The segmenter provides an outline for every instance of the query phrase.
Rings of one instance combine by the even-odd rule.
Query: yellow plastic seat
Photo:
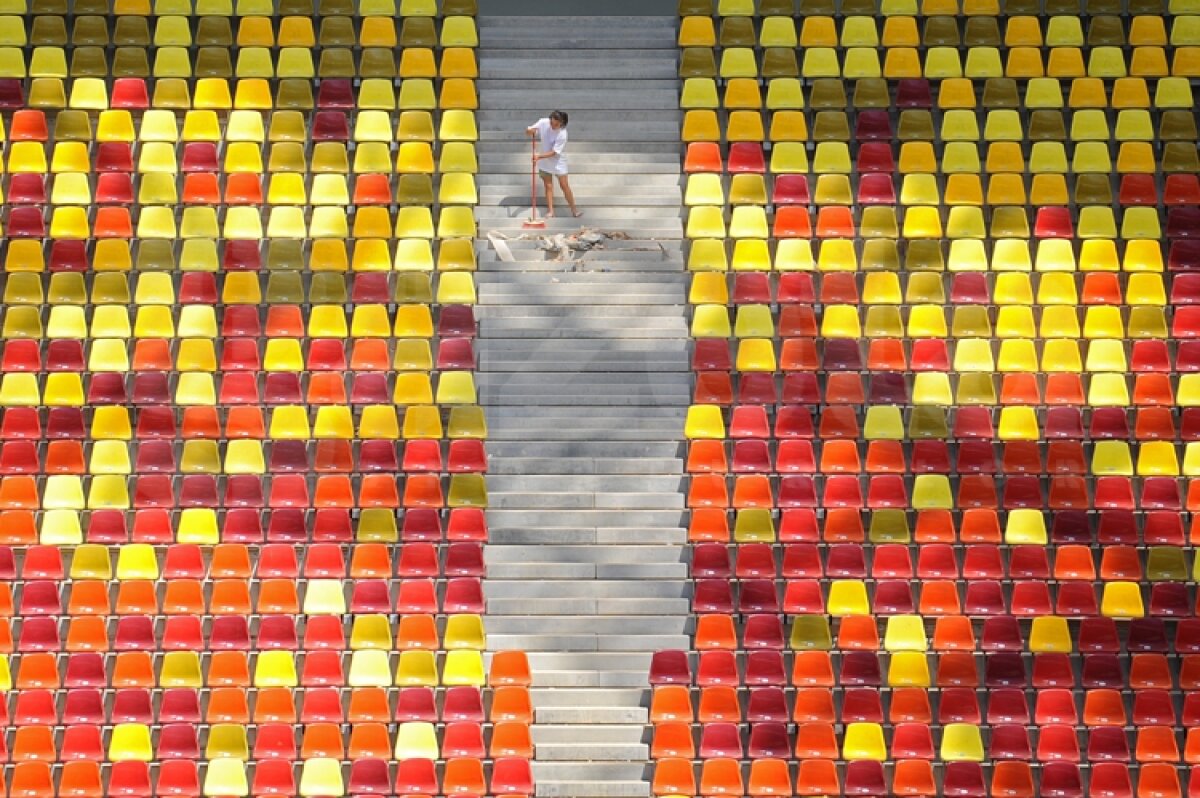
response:
[[[1123,441],[1101,440],[1094,443],[1091,470],[1094,475],[1132,476],[1134,472],[1133,462],[1128,443]]]
[[[474,80],[465,78],[448,78],[443,80],[441,91],[438,98],[438,106],[443,109],[477,110],[479,106]],[[401,108],[405,108],[404,97],[404,89],[405,83],[401,91]]]
[[[442,673],[442,683],[447,686],[470,686],[481,687],[486,683],[486,679],[482,656],[478,650],[449,650],[445,656]]]
[[[249,795],[249,787],[244,760],[230,758],[221,758],[210,761],[204,776],[203,793],[206,797],[220,798],[245,796]]]
[[[756,338],[749,338],[739,341],[735,358],[735,366],[739,371],[748,372],[772,372],[778,367],[774,345],[770,339]]]
[[[717,45],[715,28],[711,17],[695,15],[688,15],[681,19],[677,43],[680,48],[697,47],[711,48]]]
[[[714,206],[698,206],[691,209],[688,214],[686,238],[693,239],[723,239],[726,235],[726,227],[722,208]]]
[[[480,44],[474,18],[467,16],[455,15],[444,17],[441,24],[442,28],[440,38],[440,43],[443,48],[454,47],[475,48]]]
[[[778,174],[805,173],[809,171],[809,161],[805,145],[800,142],[790,142],[784,141],[773,145],[769,167],[771,174]],[[827,144],[835,144],[835,142],[824,142],[818,145],[817,152],[820,153],[823,146]]]
[[[1158,80],[1154,98],[1154,107],[1162,109],[1190,109],[1195,107],[1190,83],[1186,77],[1169,77]]]
[[[298,683],[295,659],[290,651],[265,651],[259,653],[253,678],[255,686],[262,687],[295,687]]]
[[[762,114],[758,111],[737,110],[729,112],[725,133],[726,139],[731,142],[747,141],[754,142],[764,141],[765,135]],[[783,114],[792,113],[784,111],[775,113],[772,118],[776,118]],[[773,135],[776,129],[773,123],[772,131]]]
[[[877,723],[856,722],[846,724],[842,746],[842,755],[849,760],[867,760],[883,762],[887,759],[887,750],[881,725]]]
[[[1146,441],[1140,445],[1137,463],[1137,472],[1139,476],[1179,476],[1181,472],[1179,463],[1173,443],[1163,441]]]
[[[1121,78],[1127,76],[1127,67],[1121,48],[1109,46],[1093,47],[1088,62],[1087,74],[1091,77],[1104,78]],[[1079,20],[1073,16],[1067,19]]]
[[[733,213],[730,219],[730,235],[735,239],[768,239],[769,232],[766,210],[754,205],[739,205],[733,209]]]
[[[1073,649],[1072,638],[1066,618],[1059,616],[1045,616],[1033,618],[1029,641],[1030,650],[1034,653],[1071,653]]]
[[[734,336],[738,338],[765,338],[774,335],[774,323],[769,306],[765,305],[740,305],[737,310],[736,319],[734,327]]]
[[[131,114],[125,110],[105,110],[100,112],[96,132],[96,141],[129,142],[134,141],[136,136]]]
[[[113,728],[113,735],[109,738],[108,749],[108,757],[111,762],[148,762],[154,758],[154,751],[150,743],[150,727],[142,724],[116,724]]]
[[[805,79],[838,78],[842,77],[842,69],[836,51],[833,47],[811,47],[804,50],[801,66],[801,74]]]
[[[1140,586],[1136,582],[1120,581],[1105,582],[1101,602],[1101,614],[1106,617],[1127,619],[1144,617],[1145,609],[1142,598]]]
[[[827,612],[834,617],[843,617],[870,614],[870,606],[865,585],[861,580],[845,579],[836,579],[830,583],[827,602]]]
[[[224,759],[245,760],[249,758],[249,747],[247,731],[244,727],[231,723],[217,723],[210,726],[209,737],[205,752],[206,757],[213,760]]]
[[[367,78],[362,81],[358,96],[358,107],[365,109],[394,110],[398,105],[391,81],[377,78]]]
[[[401,760],[410,759],[428,759],[435,760],[439,758],[439,747],[436,732],[432,723],[420,722],[404,722],[399,725],[396,732],[395,753],[396,758]]]
[[[112,580],[112,567],[106,547],[94,544],[87,544],[76,548],[71,561],[69,575],[74,579],[93,579]],[[156,578],[156,574],[148,578]]]
[[[725,204],[725,194],[721,176],[717,174],[693,174],[688,177],[684,200],[685,205],[690,206],[704,205],[709,206],[720,206]]]
[[[473,208],[462,206],[443,207],[439,215],[436,235],[438,239],[475,238],[477,231]]]
[[[897,687],[928,688],[932,683],[928,660],[923,652],[917,651],[896,651],[891,656],[887,676],[887,682],[890,687]]]
[[[941,746],[939,752],[940,758],[947,762],[982,762],[984,758],[984,748],[980,728],[972,723],[947,723],[943,728]]]
[[[927,641],[923,619],[917,615],[897,615],[888,617],[884,637],[884,649],[893,652],[922,652],[927,650]]]
[[[767,16],[762,21],[759,33],[759,47],[774,47],[795,48],[798,44],[798,39],[793,18],[785,16]]]
[[[1005,530],[1005,542],[1011,545],[1044,545],[1049,541],[1044,517],[1039,511],[1021,508],[1010,511]]]
[[[450,650],[462,649],[477,651],[483,651],[486,645],[486,636],[481,616],[474,614],[456,614],[448,617],[445,632],[443,636],[443,645]]]
[[[141,124],[138,134],[140,142],[168,142],[173,143],[179,140],[179,132],[176,122],[176,117],[173,112],[161,109],[150,109],[143,113]]]
[[[713,405],[691,405],[688,410],[685,423],[685,437],[690,440],[703,439],[725,439],[726,429],[720,406]],[[14,376],[32,376],[30,375],[16,375],[10,374],[5,376],[5,381]]]
[[[746,78],[733,78],[727,82],[723,100],[724,107],[728,109],[757,110],[761,108],[763,103],[761,92],[757,80]],[[717,107],[713,105],[697,105],[693,107]],[[705,80],[712,80],[692,78],[688,81]],[[715,97],[715,82],[712,89]],[[685,105],[681,102],[681,107],[690,107]]]
[[[403,49],[399,69],[399,74],[402,79],[434,79],[439,74],[433,48],[419,47],[408,47]]]
[[[715,80],[711,78],[695,78],[685,79],[679,107],[686,109],[714,109],[720,107],[720,103]]]

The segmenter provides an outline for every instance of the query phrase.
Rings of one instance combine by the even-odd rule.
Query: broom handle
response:
[[[531,136],[531,152],[532,156],[531,165],[531,220],[536,221],[538,217],[536,205],[536,139]]]

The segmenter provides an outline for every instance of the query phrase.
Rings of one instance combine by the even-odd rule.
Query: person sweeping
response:
[[[547,117],[541,118],[534,125],[527,127],[527,133],[541,146],[535,146],[533,154],[533,163],[542,179],[547,199],[547,218],[555,217],[554,207],[553,184],[555,176],[574,217],[582,217],[582,212],[577,209],[572,190],[569,184],[567,159],[565,150],[568,139],[567,127],[569,119],[567,113],[556,109]]]

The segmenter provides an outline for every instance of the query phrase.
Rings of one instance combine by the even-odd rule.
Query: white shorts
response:
[[[554,159],[554,163],[549,163],[540,160],[538,166],[540,174],[544,176],[563,176],[568,174],[568,169],[566,157],[561,155]]]

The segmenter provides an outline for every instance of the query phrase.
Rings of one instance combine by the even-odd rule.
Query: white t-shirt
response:
[[[564,151],[568,138],[566,127],[555,130],[551,125],[549,118],[540,118],[533,127],[536,132],[540,145],[538,149],[538,154],[553,151],[555,155],[538,161],[538,167],[540,171],[558,175],[567,175],[567,159]]]

